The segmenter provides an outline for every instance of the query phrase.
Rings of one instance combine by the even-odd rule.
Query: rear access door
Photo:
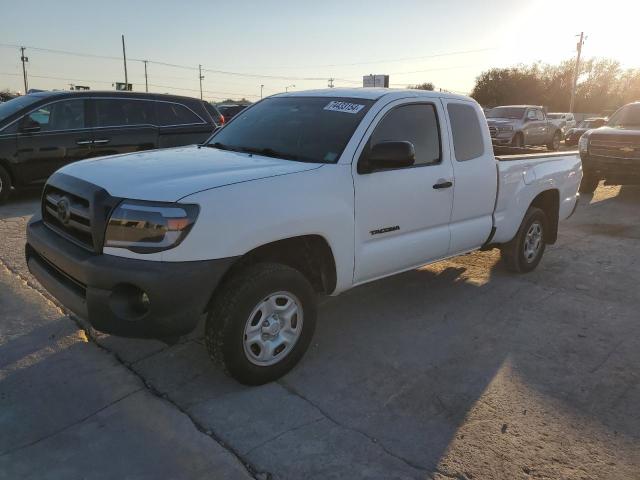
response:
[[[452,134],[448,135],[450,143],[452,164],[455,176],[454,195],[450,226],[451,240],[448,254],[453,255],[475,249],[483,245],[490,235],[493,227],[493,216],[497,192],[497,167],[488,130],[480,107],[474,102],[455,99],[443,99],[442,102],[447,114],[448,126]]]

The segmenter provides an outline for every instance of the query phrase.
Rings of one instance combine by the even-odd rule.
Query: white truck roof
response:
[[[454,98],[469,101],[476,101],[467,96],[446,92],[439,92],[415,89],[368,88],[328,88],[324,89],[295,91],[273,95],[278,97],[289,96],[320,97],[337,97],[358,98],[376,100],[386,96],[389,100],[403,98],[410,96],[430,98]]]

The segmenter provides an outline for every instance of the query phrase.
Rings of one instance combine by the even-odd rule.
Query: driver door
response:
[[[365,138],[356,154],[353,171],[355,194],[355,257],[354,284],[361,283],[424,264],[447,255],[450,242],[450,232],[449,225],[453,201],[453,170],[450,159],[448,142],[443,141],[441,127],[443,116],[441,103],[423,102],[412,99],[393,102],[381,111],[367,131]],[[414,166],[373,171],[369,173],[358,173],[357,162],[362,162],[371,146],[383,141],[409,141],[414,145],[416,154]]]
[[[69,99],[54,102],[40,107],[21,118],[17,136],[17,149],[20,172],[25,183],[38,183],[44,181],[56,170],[68,163],[85,158],[90,154],[92,142],[92,132],[85,122],[85,99]]]

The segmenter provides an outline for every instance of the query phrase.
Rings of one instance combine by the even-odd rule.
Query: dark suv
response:
[[[43,183],[55,170],[68,163],[92,157],[201,143],[209,137],[218,125],[219,114],[215,108],[206,102],[197,99],[172,95],[125,92],[79,92],[60,91],[29,94],[0,104],[0,202],[6,199],[12,186],[19,187]]]
[[[592,193],[597,187],[600,180],[605,180],[608,184],[629,185],[640,185],[640,101],[623,106],[613,114],[606,125],[597,129],[588,131],[580,137],[579,148],[583,166],[583,177],[580,189],[581,193]]]

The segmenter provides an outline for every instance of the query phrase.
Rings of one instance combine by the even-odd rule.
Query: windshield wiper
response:
[[[260,155],[275,158],[298,161],[303,161],[295,155],[277,151],[271,148],[264,148],[244,147],[240,147],[236,150],[241,152]]]
[[[229,151],[238,151],[238,149],[237,148],[226,145],[219,142],[215,142],[213,143],[209,143],[205,144],[206,147]]]

